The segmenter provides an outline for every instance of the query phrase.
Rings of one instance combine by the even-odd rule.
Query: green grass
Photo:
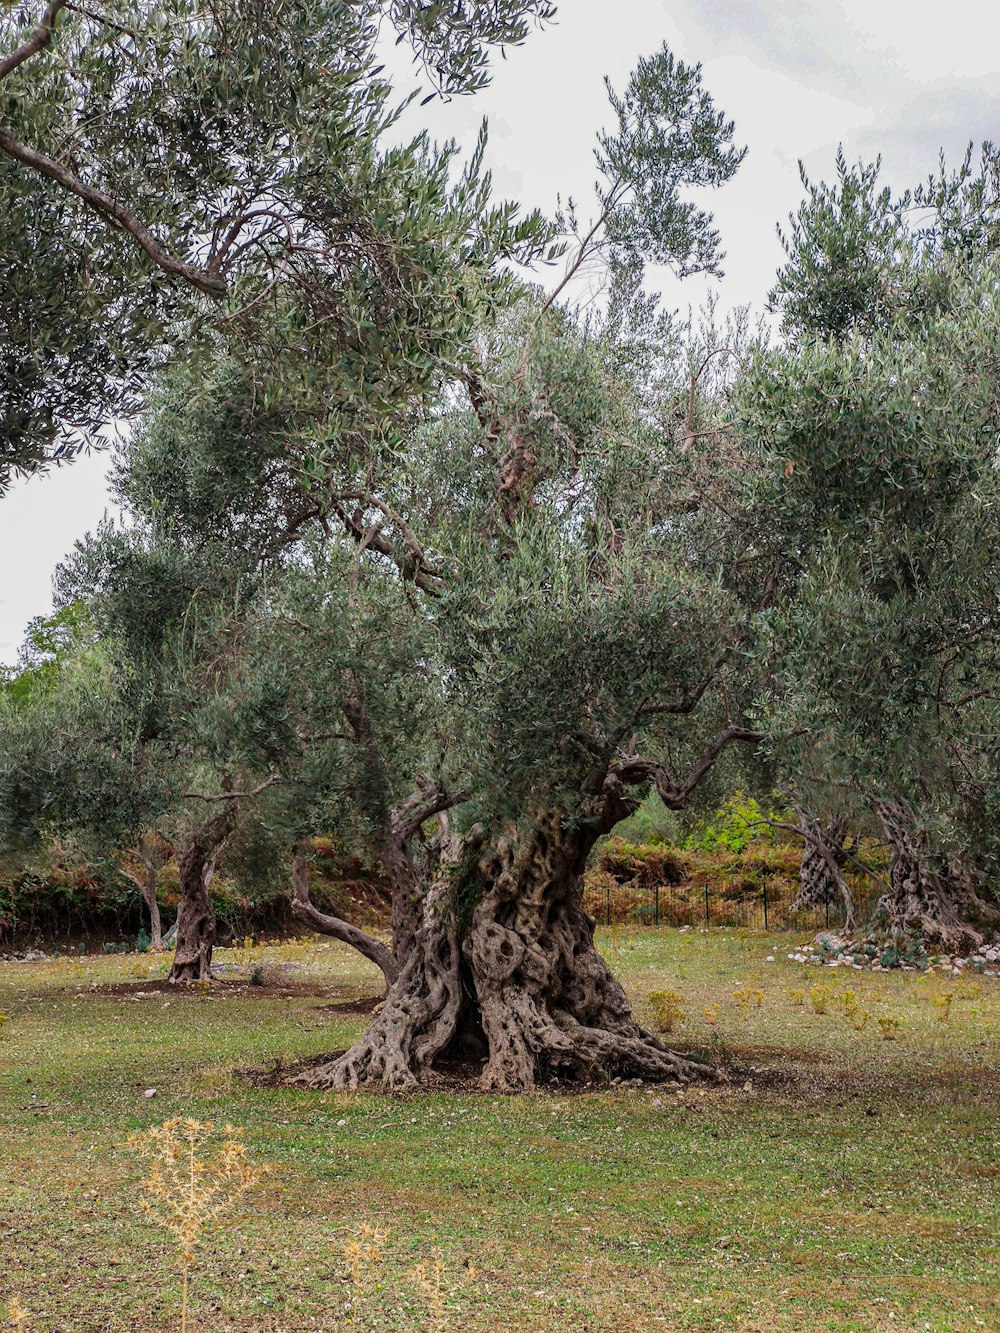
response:
[[[0,1292],[19,1295],[39,1330],[152,1332],[175,1327],[179,1282],[169,1242],[139,1212],[138,1163],[125,1143],[130,1132],[180,1114],[244,1125],[250,1151],[275,1169],[209,1236],[193,1281],[194,1327],[215,1333],[239,1330],[421,1329],[427,1327],[422,1298],[405,1274],[437,1244],[449,1273],[455,1330],[726,1330],[730,1333],[1000,1328],[1000,1136],[997,1131],[1000,981],[955,982],[949,1021],[932,1001],[946,986],[934,978],[797,967],[785,960],[790,937],[621,930],[602,932],[602,944],[641,1012],[650,991],[677,989],[689,1015],[671,1041],[713,1056],[730,1070],[730,1080],[710,1089],[641,1089],[504,1099],[436,1094],[401,1100],[256,1088],[234,1071],[343,1047],[365,1020],[323,1006],[377,991],[377,975],[347,950],[321,943],[258,951],[258,956],[297,965],[288,977],[338,994],[277,996],[269,991],[224,997],[105,994],[93,988],[163,974],[164,963],[144,956],[1,967],[0,1004],[12,1019],[0,1033],[0,1089],[3,1253]],[[344,1242],[365,1218],[392,1229],[374,1302],[347,1322]],[[821,1016],[788,993],[818,983],[853,989],[861,1006],[901,1021],[899,1041],[883,1041],[874,1021],[856,1033],[835,999]],[[741,984],[764,992],[760,1008],[733,999]]]

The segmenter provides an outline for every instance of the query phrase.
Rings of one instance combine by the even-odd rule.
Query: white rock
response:
[[[158,1090],[155,1088],[148,1088],[144,1091],[143,1095],[145,1099],[150,1099],[156,1096]]]

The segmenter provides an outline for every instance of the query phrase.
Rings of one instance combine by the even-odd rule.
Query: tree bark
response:
[[[234,828],[238,815],[237,801],[224,801],[215,813],[194,829],[177,854],[180,883],[180,902],[177,920],[177,934],[174,958],[167,978],[172,982],[191,982],[211,979],[210,968],[215,939],[216,918],[209,891],[214,872],[217,852]]]
[[[685,1082],[714,1072],[670,1051],[634,1020],[624,992],[593,945],[594,920],[580,907],[581,877],[587,855],[602,828],[570,827],[559,812],[542,817],[527,828],[514,828],[469,866],[470,840],[453,844],[423,898],[420,924],[408,957],[373,1023],[349,1052],[300,1076],[298,1082],[310,1087],[348,1089],[372,1085],[391,1092],[408,1092],[431,1079],[437,1059],[478,1047],[486,1056],[480,1079],[483,1089],[500,1092],[523,1092],[552,1077],[596,1082],[616,1076]],[[471,914],[462,922],[457,908],[462,872],[474,876],[478,892]]]
[[[978,949],[986,934],[1000,927],[1000,906],[985,896],[983,880],[974,868],[933,848],[928,834],[919,827],[912,810],[902,802],[879,800],[873,805],[890,846],[889,891],[878,900],[873,925],[894,939],[916,939],[942,952],[964,954]]]
[[[374,937],[343,919],[322,912],[311,903],[309,885],[308,840],[301,840],[293,846],[291,868],[293,890],[292,911],[297,920],[317,931],[348,944],[377,966],[383,974],[387,990],[399,975],[399,967],[391,949]]]

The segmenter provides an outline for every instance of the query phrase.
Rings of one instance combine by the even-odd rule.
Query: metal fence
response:
[[[705,884],[638,886],[634,883],[615,884],[608,878],[598,885],[587,885],[584,895],[584,905],[600,924],[633,924],[650,926],[742,928],[765,931],[814,931],[827,927],[835,930],[845,923],[844,905],[838,897],[813,910],[793,910],[794,890],[790,892],[787,884],[763,881],[759,890],[749,892],[742,888],[737,892]],[[855,891],[857,917],[863,920],[874,905],[863,892]]]

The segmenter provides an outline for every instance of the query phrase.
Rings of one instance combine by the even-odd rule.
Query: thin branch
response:
[[[256,796],[273,786],[281,784],[282,778],[277,774],[273,773],[253,789],[244,791],[230,791],[214,794],[208,794],[191,791],[184,793],[185,798],[196,799],[209,803],[248,799]]]
[[[138,35],[135,31],[116,22],[98,12],[72,2],[68,0],[64,0],[65,8],[89,18],[98,23],[133,39],[137,39]]]

